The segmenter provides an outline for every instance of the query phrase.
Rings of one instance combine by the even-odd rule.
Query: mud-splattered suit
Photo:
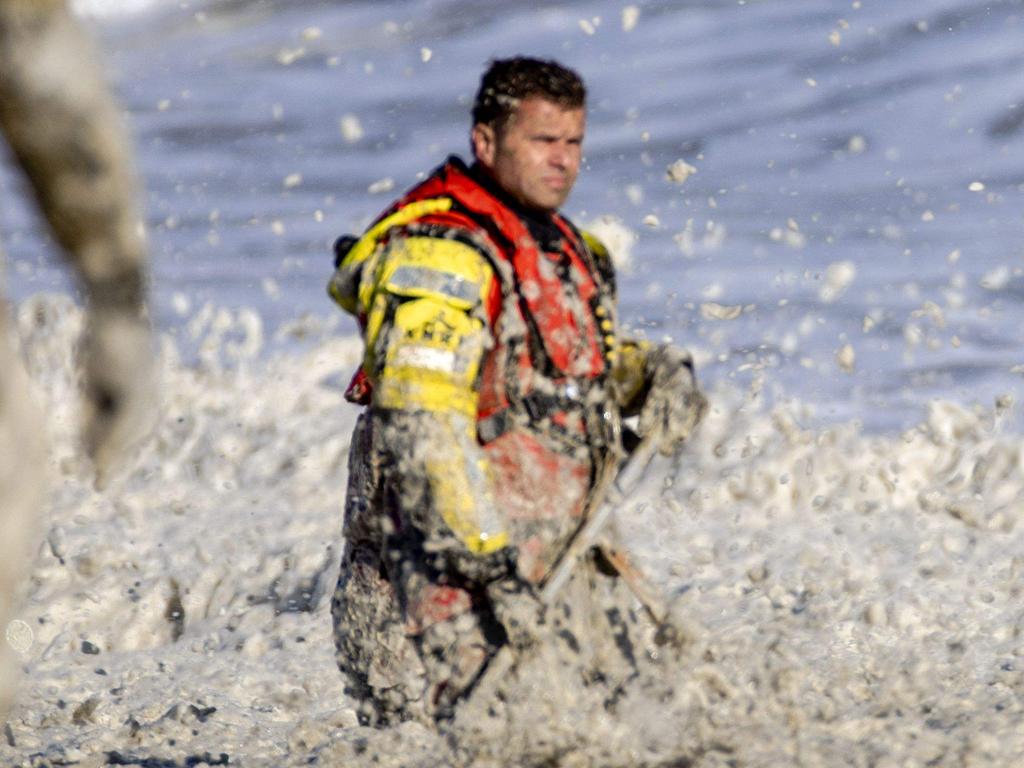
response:
[[[453,158],[391,208],[340,259],[330,287],[333,298],[360,319],[366,342],[365,361],[349,392],[368,407],[356,426],[351,449],[342,572],[333,604],[338,661],[367,722],[446,718],[473,687],[497,649],[508,642],[523,649],[547,637],[578,657],[611,692],[634,664],[628,600],[599,606],[587,596],[611,594],[593,581],[613,579],[612,571],[593,561],[570,589],[577,603],[545,612],[532,593],[576,532],[592,489],[621,456],[621,416],[636,410],[650,388],[657,348],[620,341],[616,331],[613,269],[604,247],[557,214],[526,211],[504,196],[486,175]],[[687,358],[680,359],[697,411],[700,403]],[[610,645],[591,643],[591,636],[605,637]]]

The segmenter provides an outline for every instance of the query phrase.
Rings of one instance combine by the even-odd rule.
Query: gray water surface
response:
[[[767,400],[796,399],[814,404],[822,420],[859,419],[870,431],[902,428],[920,419],[925,403],[936,398],[987,405],[1019,388],[1024,312],[1024,4],[1018,0],[755,1],[637,2],[635,27],[623,2],[498,3],[467,0],[356,2],[242,0],[118,3],[82,0],[77,7],[95,26],[136,139],[151,232],[156,322],[176,335],[202,305],[255,309],[270,329],[302,314],[331,315],[323,287],[332,265],[328,246],[339,233],[358,231],[394,197],[454,152],[466,152],[469,106],[487,59],[518,53],[556,57],[583,73],[591,90],[585,168],[566,212],[583,223],[611,215],[635,233],[631,268],[619,278],[624,320],[652,338],[670,337],[695,349],[704,381],[757,388]],[[36,220],[12,195],[20,183],[5,172],[0,229],[13,264],[7,275],[16,297],[67,287],[44,249]],[[680,158],[699,169],[683,185],[668,181],[665,168]],[[744,309],[734,320],[718,320],[710,303]],[[848,344],[856,357],[848,373],[837,363],[836,352]],[[359,138],[340,130],[345,115],[358,121]],[[854,275],[826,292],[830,274]]]

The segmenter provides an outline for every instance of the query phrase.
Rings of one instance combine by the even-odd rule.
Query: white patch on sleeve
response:
[[[392,365],[403,367],[409,367],[453,373],[456,368],[456,356],[453,351],[424,346],[404,346],[397,349]]]

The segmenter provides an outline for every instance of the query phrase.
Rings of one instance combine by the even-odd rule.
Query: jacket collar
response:
[[[556,223],[555,218],[557,214],[528,208],[520,203],[499,186],[495,180],[476,161],[468,167],[461,158],[454,155],[448,158],[447,164],[452,166],[480,186],[489,194],[514,213],[525,225],[542,250],[548,252],[560,252],[563,247],[563,233]]]

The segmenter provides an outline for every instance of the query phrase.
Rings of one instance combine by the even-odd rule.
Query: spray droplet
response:
[[[395,183],[393,179],[389,177],[374,182],[368,186],[368,192],[371,194],[378,194],[390,191],[394,188]]]
[[[32,646],[34,639],[33,633],[31,627],[25,622],[19,619],[15,619],[8,624],[5,635],[7,642],[13,650],[19,653],[26,653]]]
[[[341,133],[346,142],[351,143],[357,142],[363,137],[364,132],[358,117],[352,114],[348,114],[340,118],[339,125]]]
[[[666,173],[668,179],[673,182],[681,184],[687,180],[691,174],[698,172],[696,168],[681,159],[678,159],[668,166]]]
[[[623,31],[628,32],[632,31],[636,27],[640,14],[640,9],[634,5],[630,5],[622,8],[622,27]]]
[[[836,352],[836,359],[840,369],[847,373],[852,373],[854,369],[856,358],[855,352],[851,344],[845,344]]]

